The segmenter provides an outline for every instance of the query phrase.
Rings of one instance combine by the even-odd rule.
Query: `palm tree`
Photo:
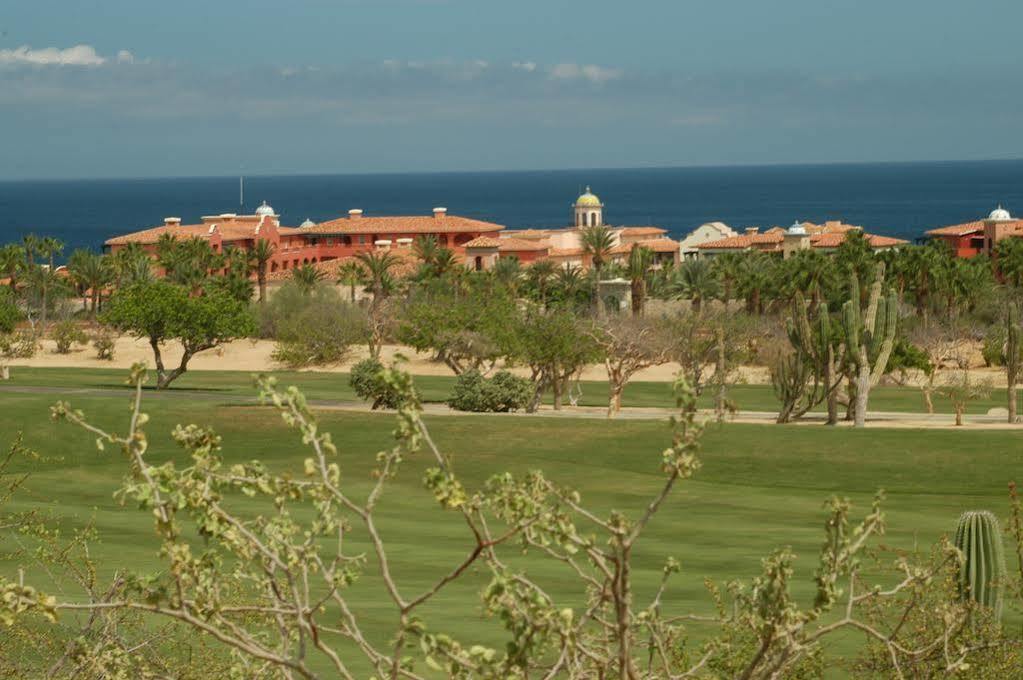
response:
[[[513,296],[516,294],[518,283],[522,275],[519,258],[511,255],[510,257],[502,257],[497,260],[491,272],[495,280],[510,290]]]
[[[291,278],[299,289],[306,295],[310,294],[319,282],[324,279],[324,272],[313,265],[309,264],[305,264],[292,270]]]
[[[556,266],[552,261],[544,259],[535,262],[527,268],[526,273],[527,280],[530,286],[536,291],[540,304],[546,309],[548,290],[552,279],[556,276]]]
[[[113,253],[110,257],[115,282],[118,287],[122,287],[151,281],[155,278],[152,269],[150,256],[138,242],[131,242]]]
[[[47,259],[50,269],[54,269],[55,257],[63,252],[65,245],[61,240],[53,237],[44,237],[39,241],[38,250],[39,254]]]
[[[91,316],[95,316],[99,306],[102,291],[112,280],[113,272],[107,257],[90,251],[86,249],[77,249],[70,256],[68,262],[68,270],[72,280],[80,292],[84,297],[88,293],[91,300]]]
[[[431,234],[421,235],[416,237],[413,243],[413,250],[419,260],[429,267],[432,266],[440,249],[438,242],[435,236]]]
[[[784,281],[784,289],[790,298],[798,291],[809,295],[811,302],[811,308],[815,309],[820,302],[825,284],[835,274],[835,264],[831,258],[814,249],[796,251],[791,258],[783,261]]]
[[[701,258],[684,261],[675,271],[675,277],[671,288],[676,297],[690,299],[693,311],[698,314],[701,310],[703,301],[716,297],[720,289],[720,283],[710,264],[707,260]]]
[[[642,316],[647,295],[647,276],[653,261],[653,253],[649,248],[634,244],[630,252],[627,265],[627,270],[631,285],[631,299],[632,315],[637,316]]]
[[[580,293],[584,288],[586,282],[583,272],[579,267],[570,264],[558,269],[555,279],[557,288],[562,299],[574,305],[578,304],[578,297]]]
[[[399,259],[389,252],[381,251],[358,252],[356,259],[363,266],[366,286],[372,294],[374,307],[389,292],[393,285],[393,279],[390,272],[400,263]]]
[[[1023,286],[1023,239],[1015,238],[1007,238],[998,242],[995,251],[995,260],[998,273],[1005,281],[1017,289]]]
[[[258,239],[249,252],[255,269],[259,291],[259,302],[264,303],[266,299],[267,285],[267,276],[269,265],[276,251],[275,245],[266,239]]]
[[[444,277],[459,269],[464,269],[460,264],[453,250],[441,246],[437,251],[430,266],[431,266],[434,276],[439,278]]]
[[[598,282],[602,270],[610,255],[610,252],[615,245],[615,238],[613,233],[606,225],[585,227],[580,230],[580,242],[584,253],[589,257],[597,276]]]
[[[741,274],[742,262],[746,253],[734,252],[727,252],[714,257],[711,264],[722,284],[721,300],[727,304],[733,298],[736,291],[736,285]]]
[[[54,294],[65,291],[65,281],[53,268],[36,266],[28,271],[26,282],[28,289],[39,296],[40,306],[40,326],[44,331],[47,322],[48,310],[48,305],[52,302]]]
[[[40,254],[41,239],[34,234],[27,234],[22,239],[22,248],[24,252],[25,260],[29,270],[35,265],[35,256]]]
[[[24,272],[26,265],[26,254],[23,247],[13,243],[3,246],[0,250],[0,274],[9,278],[9,283],[12,293],[16,293],[17,283],[17,278]]]
[[[350,298],[353,305],[356,301],[356,286],[364,277],[365,272],[361,264],[357,260],[351,259],[342,263],[338,270],[338,282],[344,285],[348,285],[350,290]]]

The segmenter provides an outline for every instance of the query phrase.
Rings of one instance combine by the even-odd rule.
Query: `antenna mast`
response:
[[[243,207],[244,203],[244,177],[240,175],[239,180],[239,207]]]

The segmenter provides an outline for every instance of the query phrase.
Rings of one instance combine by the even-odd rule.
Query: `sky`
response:
[[[1018,38],[1023,6],[1018,0],[919,0],[881,1],[595,0],[278,0],[175,0],[6,0],[0,8],[0,179],[527,169],[1014,158],[1023,157],[1023,65]]]

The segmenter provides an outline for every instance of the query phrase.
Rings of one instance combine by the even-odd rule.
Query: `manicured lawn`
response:
[[[9,385],[18,385],[89,389],[123,388],[127,371],[119,369],[78,369],[15,367]],[[241,371],[191,371],[175,381],[170,389],[174,392],[191,392],[198,398],[226,400],[249,399],[253,394],[252,373]],[[347,373],[275,371],[282,384],[298,385],[310,400],[339,401],[355,401],[357,397],[349,386]],[[871,393],[870,408],[880,411],[926,412],[920,389],[905,387],[877,387]],[[672,407],[673,401],[670,384],[662,382],[637,382],[627,385],[622,405],[637,407]],[[729,396],[741,410],[760,411],[778,411],[778,402],[770,385],[740,385],[729,387]],[[418,376],[416,384],[424,401],[443,402],[449,397],[454,383],[454,376]],[[606,406],[607,382],[585,380],[581,385],[583,393],[579,403],[585,406]],[[966,412],[981,415],[993,406],[1005,407],[1005,389],[993,390],[988,398],[971,403]],[[936,412],[953,413],[949,401],[936,395],[934,399]],[[711,394],[705,394],[701,399],[701,406],[709,408],[713,406]]]
[[[822,504],[831,493],[851,497],[861,513],[878,487],[886,489],[890,530],[884,542],[898,547],[927,546],[950,528],[962,510],[986,508],[1005,516],[1007,481],[1023,476],[1023,431],[864,430],[728,424],[711,426],[705,438],[702,470],[670,497],[636,553],[637,603],[646,603],[667,555],[679,558],[684,571],[669,591],[666,605],[675,611],[708,611],[709,602],[702,585],[705,576],[720,581],[757,574],[760,559],[776,547],[791,545],[799,556],[797,594],[809,599],[815,560],[822,540]],[[68,387],[68,395],[0,393],[0,444],[5,446],[19,431],[45,458],[18,468],[32,472],[27,489],[11,509],[46,509],[70,528],[94,519],[101,538],[93,554],[108,572],[116,568],[156,569],[159,565],[150,516],[131,507],[122,508],[111,498],[127,468],[116,451],[98,452],[86,432],[48,420],[48,406],[59,398],[68,399],[101,426],[123,430],[127,415],[127,396],[74,395],[74,388],[118,385],[121,372],[17,370],[15,380]],[[478,488],[492,473],[541,469],[548,477],[580,490],[587,505],[602,512],[613,508],[637,515],[661,483],[657,460],[670,435],[666,424],[660,422],[467,417],[430,417],[428,426],[470,489]],[[259,459],[276,468],[301,472],[305,452],[294,433],[268,408],[229,402],[250,393],[239,373],[189,373],[180,386],[226,399],[150,399],[151,456],[186,461],[168,435],[175,423],[194,422],[213,425],[223,436],[227,461]],[[472,546],[458,517],[441,512],[421,485],[425,455],[409,460],[379,506],[380,522],[399,580],[414,592],[439,578]],[[376,451],[389,445],[393,416],[324,411],[321,419],[341,448],[343,478],[357,496],[368,490]],[[481,618],[478,596],[486,575],[477,572],[450,587],[424,614],[434,625],[468,640],[498,641],[500,624]],[[351,593],[372,634],[384,639],[395,623],[375,577],[368,575]],[[579,592],[575,578],[558,565],[529,557],[513,557],[557,597]],[[297,382],[318,398],[348,399],[346,376],[300,373]],[[14,565],[0,563],[0,572],[9,575]],[[237,500],[246,511],[255,508],[249,500]],[[349,549],[359,550],[358,532]]]

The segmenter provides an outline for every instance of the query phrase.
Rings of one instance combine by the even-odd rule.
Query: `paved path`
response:
[[[558,412],[548,406],[535,413],[476,414],[456,411],[441,403],[427,403],[423,405],[425,414],[441,416],[471,416],[545,418],[606,419],[606,408],[593,406],[568,407]],[[948,413],[927,414],[908,412],[871,411],[867,427],[934,428],[954,428],[953,415]],[[127,388],[35,386],[31,385],[0,385],[0,393],[50,394],[72,400],[75,396],[128,397]],[[148,388],[144,399],[182,399],[195,401],[258,405],[259,398],[214,390],[173,389],[160,391]],[[625,407],[616,418],[620,420],[663,420],[676,413],[673,409],[650,407]],[[967,415],[966,426],[972,429],[1017,429],[1023,431],[1023,425],[1008,425],[1004,416],[982,415]],[[310,405],[321,409],[357,412],[372,412],[366,402],[347,400],[323,400],[309,399]],[[762,424],[774,424],[777,413],[762,411],[739,411],[727,418],[732,422]],[[810,413],[792,425],[799,426],[825,423],[824,413]],[[710,417],[714,414],[708,410],[701,412]],[[842,422],[839,426],[850,426],[850,423]]]

